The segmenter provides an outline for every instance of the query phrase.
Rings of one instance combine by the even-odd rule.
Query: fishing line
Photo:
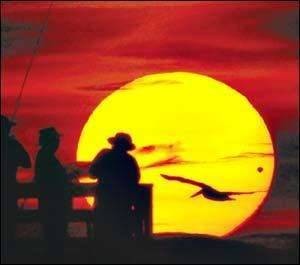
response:
[[[23,80],[19,94],[16,100],[15,107],[12,115],[12,119],[15,119],[17,113],[20,107],[21,101],[23,94],[25,85],[29,75],[31,69],[35,58],[38,51],[39,46],[41,39],[42,36],[48,24],[50,13],[51,9],[53,5],[53,1],[52,3],[51,1],[47,11],[45,20],[42,27],[35,46],[33,52],[32,56],[31,58],[27,69]]]

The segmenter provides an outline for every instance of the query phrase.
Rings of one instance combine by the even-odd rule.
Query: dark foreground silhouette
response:
[[[1,115],[1,258],[10,253],[7,253],[14,250],[17,212],[17,201],[18,197],[17,190],[17,182],[16,175],[19,168],[30,168],[31,164],[30,157],[20,142],[12,135],[11,130],[17,124],[5,116]]]
[[[117,245],[127,244],[125,241],[129,241],[134,237],[138,236],[142,233],[137,228],[137,224],[138,220],[137,211],[133,211],[133,209],[137,210],[138,202],[141,198],[137,198],[138,188],[138,184],[140,177],[140,172],[139,167],[135,159],[127,152],[136,149],[130,136],[125,133],[118,133],[113,137],[109,137],[108,142],[112,145],[111,149],[102,149],[92,162],[90,167],[89,174],[98,180],[98,187],[96,191],[96,200],[94,225],[95,229],[95,238],[98,243],[104,242],[104,245],[110,244]]]
[[[71,200],[69,192],[69,176],[66,171],[66,170],[55,155],[60,143],[60,134],[52,127],[40,129],[39,143],[40,147],[36,158],[35,169],[35,181],[39,190],[39,209],[41,221],[43,228],[43,234],[45,241],[49,261],[58,261],[63,258],[65,240],[68,222],[67,219],[70,201]]]
[[[30,240],[24,240],[18,239],[13,252],[9,253],[8,259],[3,263],[31,264],[52,264],[58,262],[66,264],[82,263],[89,264],[109,263],[114,264],[192,264],[207,263],[214,264],[218,263],[225,264],[258,263],[268,264],[281,263],[296,263],[298,259],[297,250],[298,246],[295,242],[294,247],[284,250],[273,250],[239,241],[225,240],[211,237],[187,236],[154,239],[150,237],[139,237],[143,233],[135,228],[142,226],[138,222],[139,198],[137,190],[140,174],[136,160],[127,152],[135,148],[129,135],[122,133],[108,139],[113,148],[101,150],[92,163],[89,173],[100,181],[96,195],[96,205],[94,213],[94,226],[96,232],[92,238],[86,239],[67,239],[67,218],[71,203],[69,195],[70,181],[72,177],[62,165],[55,155],[60,143],[58,131],[51,127],[40,130],[39,149],[35,166],[35,179],[40,191],[39,202],[40,219],[43,229],[42,239]],[[161,175],[166,179],[193,185],[202,188],[191,197],[203,194],[204,198],[220,201],[233,200],[232,195],[252,194],[257,192],[221,192],[205,184],[180,177]],[[20,162],[13,168],[30,166],[30,162]],[[16,206],[16,198],[10,201]],[[14,161],[15,157],[10,157],[8,161]],[[102,185],[108,187],[103,190]],[[12,179],[16,177],[14,172]]]
[[[171,176],[163,174],[160,175],[167,180],[173,181],[177,181],[183,183],[190,184],[202,188],[197,192],[190,197],[192,198],[201,195],[208,199],[218,201],[224,201],[235,200],[235,199],[230,197],[230,196],[237,195],[247,195],[256,193],[261,192],[266,192],[264,191],[243,192],[232,192],[234,191],[223,192],[219,191],[208,185],[201,182],[194,181],[186,178],[175,176]]]
[[[298,264],[298,235],[290,235],[292,238],[293,245],[284,249],[271,249],[264,247],[235,240],[227,240],[204,236],[182,235],[176,236],[168,235],[168,237],[133,242],[130,244],[124,245],[122,249],[117,247],[108,249],[104,252],[100,244],[97,249],[93,248],[93,242],[82,239],[75,239],[67,242],[66,246],[65,255],[63,263],[68,264]],[[50,263],[43,256],[43,248],[39,241],[19,241],[17,253],[11,259],[9,263],[27,264]],[[278,240],[282,240],[282,235],[278,235]]]

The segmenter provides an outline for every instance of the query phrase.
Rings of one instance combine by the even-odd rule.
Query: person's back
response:
[[[17,140],[10,136],[8,137],[1,137],[1,177],[6,179],[6,184],[9,188],[8,190],[10,193],[12,195],[16,193],[16,184],[17,186],[16,174],[19,167],[30,168],[31,164],[29,156],[21,144]]]
[[[1,136],[1,151],[2,156],[1,157],[1,161],[3,162],[3,166],[1,166],[1,174],[8,176],[7,175],[13,176],[16,175],[17,169],[20,166],[25,166],[25,163],[22,158],[21,150],[23,149],[21,145],[17,140],[10,136],[4,137],[6,136]]]
[[[10,189],[12,189],[9,193],[14,195],[17,181],[16,180],[16,174],[19,167],[27,168],[31,168],[31,163],[30,158],[28,154],[20,142],[11,135],[11,130],[14,125],[16,125],[15,122],[10,121],[7,117],[1,115],[1,178]],[[7,192],[9,189],[5,189]]]
[[[50,128],[41,129],[40,132],[39,144],[41,147],[36,157],[35,170],[35,180],[39,190],[39,208],[42,226],[43,226],[44,237],[47,244],[47,250],[50,258],[58,259],[62,258],[64,247],[64,241],[67,229],[67,217],[69,206],[69,189],[68,176],[65,169],[56,157],[55,154],[59,146],[60,141],[58,132],[54,128],[50,127]]]
[[[90,173],[101,181],[101,184],[108,185],[117,185],[125,187],[130,186],[137,185],[139,180],[139,171],[137,163],[131,155],[125,152],[121,151],[117,149],[103,149],[98,155],[95,160],[94,160],[90,169]]]
[[[48,151],[48,150],[43,148],[39,150],[36,158],[35,171],[36,182],[40,191],[40,196],[51,198],[55,200],[59,198],[64,196],[68,185],[66,173],[64,167],[60,163],[53,153]]]
[[[138,165],[135,159],[129,154],[127,152],[135,148],[129,135],[122,133],[118,133],[115,137],[107,139],[112,145],[112,149],[104,149],[98,154],[92,163],[89,171],[92,176],[98,179],[99,183],[96,195],[96,208],[95,206],[96,220],[95,224],[96,232],[96,238],[114,238],[115,242],[120,240],[121,238],[128,240],[132,235],[133,231],[132,227],[134,222],[132,209],[131,209],[136,199],[136,192],[140,177],[140,173]]]
[[[28,154],[22,145],[10,134],[12,126],[16,125],[6,117],[1,115],[1,216],[5,216],[4,217],[1,223],[1,246],[7,246],[7,243],[14,246],[13,242],[15,238],[15,234],[17,213],[17,201],[18,197],[17,190],[17,180],[16,175],[19,167],[27,168],[31,168],[31,163],[30,158]],[[5,253],[8,252],[4,249]]]

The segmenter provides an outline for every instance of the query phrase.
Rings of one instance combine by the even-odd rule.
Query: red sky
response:
[[[59,155],[63,161],[70,162],[75,160],[75,152],[82,127],[93,109],[110,93],[123,84],[141,76],[159,72],[188,71],[207,75],[224,82],[246,95],[266,121],[274,137],[281,130],[294,130],[298,119],[298,46],[298,33],[296,28],[299,5],[298,1],[264,2],[162,2],[137,4],[133,3],[62,2],[54,4],[51,10],[48,26],[45,31],[37,56],[25,87],[17,119],[19,125],[15,132],[34,158],[37,147],[38,129],[54,124],[63,134],[62,145]],[[49,2],[26,2],[1,1],[1,21],[9,30],[5,32],[6,46],[3,51],[1,74],[1,113],[11,114],[25,74],[38,32],[45,18]]]

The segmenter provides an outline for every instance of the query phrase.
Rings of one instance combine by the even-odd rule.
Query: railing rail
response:
[[[142,191],[142,215],[144,219],[143,223],[144,227],[144,236],[152,236],[152,185],[148,184],[140,184],[139,187],[140,191]],[[91,236],[93,217],[93,209],[75,209],[72,206],[72,198],[70,204],[70,209],[68,218],[69,222],[75,222],[80,221],[86,223],[88,232],[88,236]],[[97,184],[91,183],[81,183],[72,185],[71,190],[71,198],[82,197],[87,197],[96,195],[95,194]],[[31,198],[39,199],[39,194],[38,189],[34,183],[27,183],[18,185],[18,199],[27,199]],[[39,222],[40,220],[39,213],[38,209],[28,209],[24,208],[19,208],[18,215],[18,222]]]

